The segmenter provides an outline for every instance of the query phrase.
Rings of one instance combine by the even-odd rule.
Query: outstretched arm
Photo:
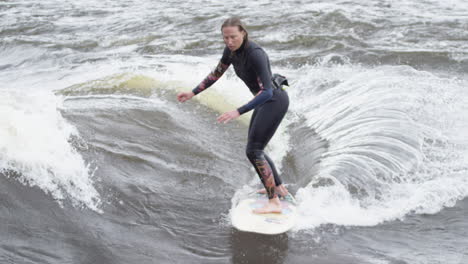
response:
[[[191,99],[192,97],[206,89],[216,82],[223,74],[227,69],[230,66],[225,64],[220,61],[218,65],[215,70],[214,70],[196,87],[190,92],[182,92],[176,95],[179,102],[184,102]]]
[[[221,59],[217,66],[199,85],[190,92],[182,92],[177,95],[177,99],[181,102],[184,102],[191,99],[192,97],[211,86],[213,84],[221,77],[228,68],[231,63],[230,53],[229,48],[225,47],[222,58]]]
[[[212,85],[221,77],[228,68],[230,64],[224,64],[221,59],[216,68],[196,87],[191,91],[195,94],[193,95],[195,95],[210,87]]]
[[[184,102],[191,99],[192,97],[206,89],[216,82],[223,74],[227,69],[229,65],[224,64],[220,61],[218,65],[215,70],[214,70],[196,87],[190,92],[182,92],[176,95],[179,102]]]

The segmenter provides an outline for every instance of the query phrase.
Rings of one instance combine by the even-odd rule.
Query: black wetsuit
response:
[[[272,160],[264,153],[264,149],[274,134],[288,109],[289,103],[289,99],[287,93],[282,89],[277,88],[273,85],[271,69],[268,57],[264,50],[254,42],[249,41],[245,41],[238,50],[232,52],[226,47],[224,50],[223,55],[216,69],[207,76],[197,87],[193,89],[194,94],[197,94],[209,87],[220,78],[230,65],[232,64],[238,77],[242,79],[255,97],[251,101],[237,109],[241,115],[255,108],[250,122],[246,152],[248,158],[254,167],[267,191],[268,197],[271,199],[277,196],[275,192],[274,187],[282,183],[277,171]]]

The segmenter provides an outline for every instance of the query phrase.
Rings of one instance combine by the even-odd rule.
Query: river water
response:
[[[457,264],[468,263],[468,90],[468,2],[461,0],[390,1],[255,1],[159,1],[139,0],[117,1],[7,1],[0,3],[0,263],[288,263]],[[177,103],[176,93],[193,89],[216,65],[224,46],[220,32],[222,21],[232,15],[238,15],[246,22],[251,39],[261,45],[269,55],[273,70],[289,77],[290,111],[267,149],[299,203],[300,220],[293,230],[279,236],[265,236],[235,231],[230,222],[229,212],[240,199],[261,186],[245,155],[249,113],[236,121],[223,125],[216,123],[216,117],[249,101],[252,95],[231,69],[212,87],[185,104]]]

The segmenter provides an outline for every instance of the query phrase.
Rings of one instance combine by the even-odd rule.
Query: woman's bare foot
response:
[[[285,186],[282,184],[280,185],[275,187],[275,192],[278,194],[283,197],[285,196],[289,193]],[[260,189],[256,192],[262,194],[266,194],[266,189],[264,188]]]
[[[264,207],[256,209],[253,210],[253,213],[260,214],[277,213],[281,213],[282,211],[281,205],[280,201],[278,197],[274,198],[269,200],[269,201]]]

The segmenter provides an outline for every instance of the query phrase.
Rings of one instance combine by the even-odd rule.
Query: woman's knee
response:
[[[248,159],[252,162],[254,162],[256,160],[262,159],[263,157],[263,150],[259,149],[251,148],[247,147],[246,150],[246,155]]]

